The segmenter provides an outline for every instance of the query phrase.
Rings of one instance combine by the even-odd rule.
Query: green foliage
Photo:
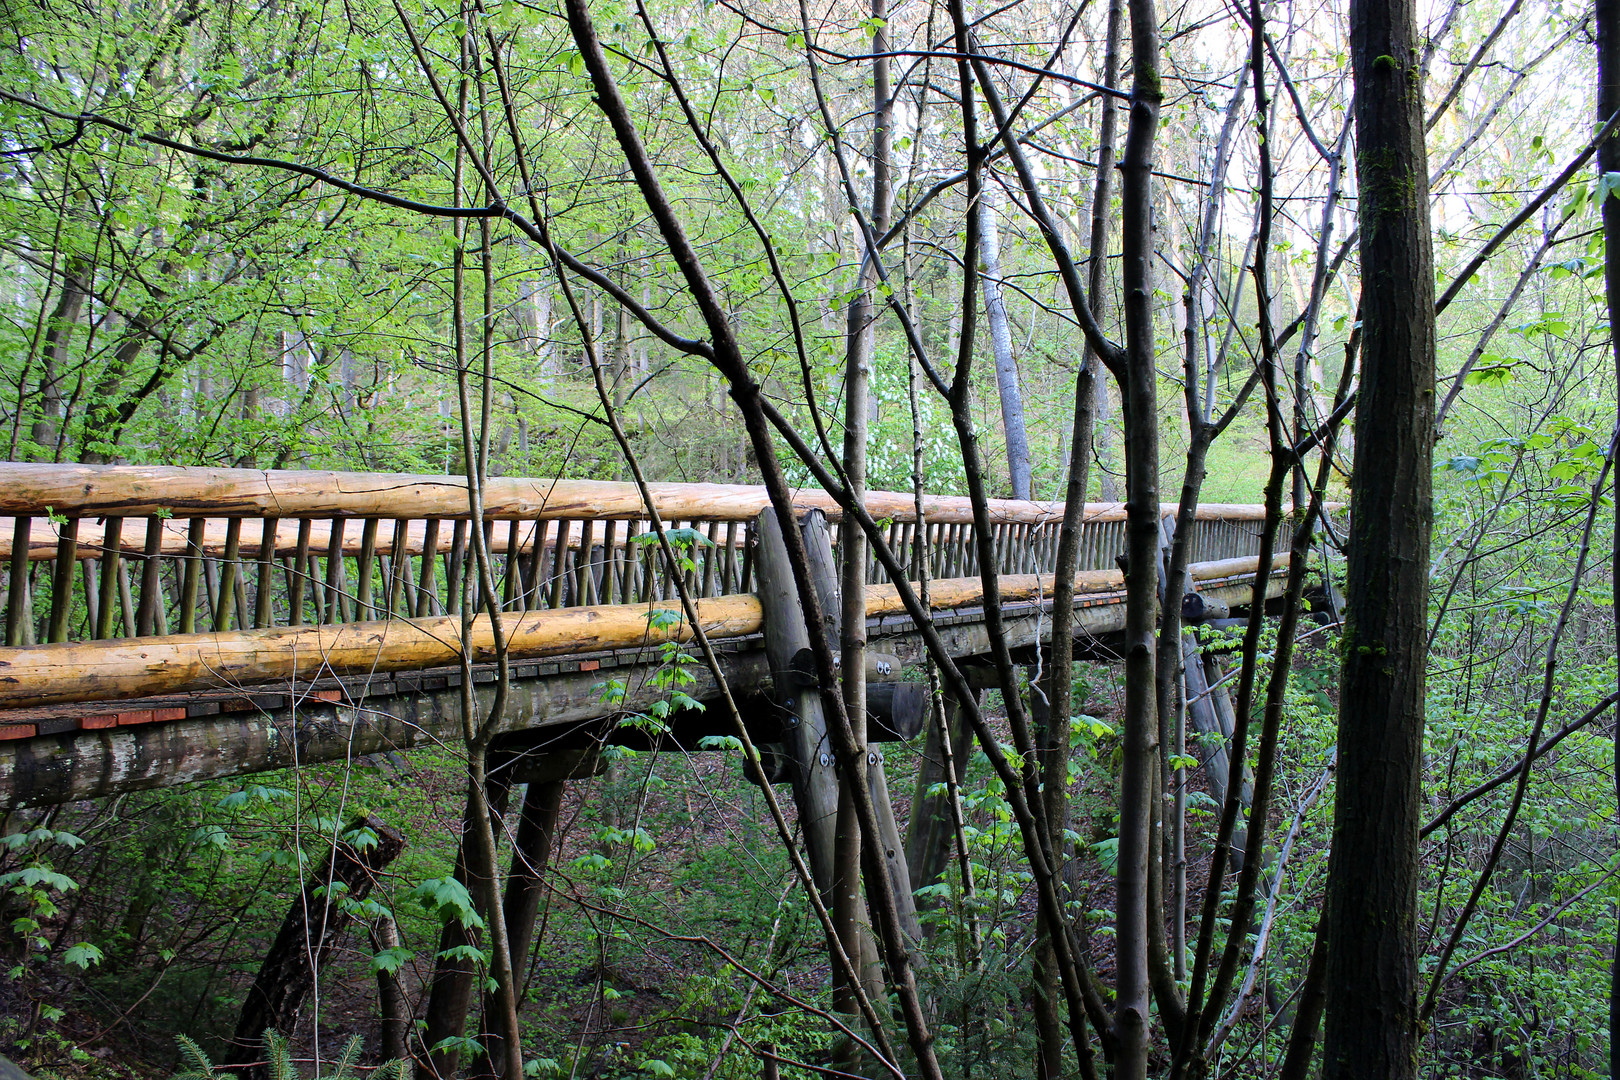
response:
[[[374,1077],[378,1080],[408,1080],[410,1063],[397,1059],[381,1064],[363,1074],[359,1070],[364,1043],[359,1036],[351,1036],[337,1056],[321,1062],[307,1080],[360,1080],[364,1077]],[[177,1036],[181,1067],[169,1080],[235,1080],[236,1074],[215,1065],[199,1045],[187,1036]],[[263,1040],[266,1057],[266,1069],[271,1080],[304,1080],[299,1071],[287,1039],[276,1031],[266,1031]]]

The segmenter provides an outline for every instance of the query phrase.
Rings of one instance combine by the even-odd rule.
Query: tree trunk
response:
[[[1427,591],[1432,521],[1431,481],[1434,405],[1435,319],[1427,169],[1415,5],[1411,0],[1352,0],[1350,36],[1355,93],[1362,291],[1362,374],[1356,410],[1334,830],[1324,915],[1327,937],[1324,1077],[1402,1080],[1416,1073],[1418,840],[1424,713]]]
[[[992,184],[982,192],[977,209],[980,221],[979,252],[982,288],[998,387],[1012,498],[1030,500],[1032,487],[1032,462],[1018,368],[1012,353],[1011,331],[1002,292],[998,219],[992,193],[997,189]]]
[[[1595,10],[1598,53],[1598,124],[1606,124],[1620,109],[1620,0],[1597,0]],[[1620,376],[1620,333],[1615,332],[1620,321],[1620,195],[1612,193],[1603,199],[1601,209],[1605,247],[1605,273],[1606,299],[1615,372]],[[1620,1076],[1620,971],[1620,928],[1617,928],[1616,949],[1612,965],[1609,1023],[1611,1076]],[[1600,177],[1620,173],[1620,136],[1611,135],[1598,146],[1597,158]],[[1611,560],[1611,572],[1616,610],[1620,612],[1620,518],[1617,518]],[[1615,783],[1620,798],[1620,725],[1615,725]],[[1620,622],[1616,622],[1617,657],[1620,657]],[[1617,470],[1616,495],[1620,495],[1620,474]],[[1620,512],[1620,496],[1615,505]]]
[[[292,904],[245,999],[224,1067],[241,1069],[241,1075],[251,1079],[266,1076],[263,1066],[248,1065],[263,1058],[263,1036],[268,1029],[290,1036],[306,996],[314,986],[320,967],[353,917],[341,907],[341,900],[362,901],[370,892],[378,872],[402,852],[405,842],[400,833],[374,818],[361,817],[344,828],[345,838],[364,828],[375,834],[376,842],[357,850],[347,839],[337,839],[317,873],[307,879],[302,893]]]
[[[437,961],[429,992],[421,1050],[418,1055],[418,1074],[424,1077],[452,1078],[458,1071],[460,1055],[456,1050],[432,1053],[430,1049],[446,1038],[463,1036],[475,986],[477,967],[471,961],[441,956]],[[471,867],[477,860],[468,858],[474,843],[473,801],[470,797],[453,875],[466,886],[480,916],[487,916],[484,883],[475,879]],[[439,954],[463,946],[480,944],[479,936],[452,919],[442,929],[439,942]],[[497,815],[504,811],[509,792],[508,786],[492,780],[487,798],[493,813]]]
[[[1159,583],[1160,523],[1157,384],[1153,319],[1152,167],[1160,101],[1158,23],[1154,0],[1129,0],[1133,78],[1126,142],[1121,169],[1124,318],[1126,325],[1122,398],[1126,447],[1127,542],[1125,660],[1126,701],[1123,725],[1116,911],[1118,978],[1114,1024],[1117,1076],[1124,1080],[1146,1080],[1149,1041],[1150,1003],[1148,920],[1162,915],[1150,909],[1150,861],[1159,855],[1154,849],[1159,736],[1155,682],[1155,640]]]
[[[551,859],[557,821],[566,784],[563,780],[530,781],[527,787],[517,827],[503,901],[514,981],[522,989],[521,973],[526,967],[544,891],[543,875]],[[468,1071],[468,1076],[499,1076],[497,1070],[504,1056],[499,1033],[493,1030],[484,1032],[485,1052]],[[486,989],[484,996],[484,1015],[494,1015],[498,1005],[492,992]]]
[[[379,1028],[381,1055],[385,1060],[403,1060],[408,1054],[408,1041],[412,1018],[412,1013],[397,972],[379,968],[376,973],[380,1021]],[[377,919],[373,929],[373,944],[378,951],[397,948],[401,943],[397,925],[391,915],[383,915]]]

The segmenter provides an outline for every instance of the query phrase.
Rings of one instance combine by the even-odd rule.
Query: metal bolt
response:
[[[879,759],[877,753],[873,752],[868,754],[868,765],[876,765]]]
[[[828,754],[822,753],[819,758],[820,764],[824,767],[831,765],[831,760]]]

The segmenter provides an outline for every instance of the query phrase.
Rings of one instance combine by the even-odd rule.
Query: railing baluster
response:
[[[93,638],[97,627],[99,614],[98,591],[96,583],[96,573],[99,568],[99,561],[92,558],[81,559],[80,577],[87,614],[85,629],[88,636]]]
[[[503,610],[512,608],[520,587],[518,579],[519,555],[521,544],[521,522],[515,518],[510,522],[507,538],[507,549],[502,571],[501,602]]]
[[[28,517],[19,517],[14,520],[12,547],[9,566],[6,632],[6,645],[13,646],[24,644],[24,627],[31,588],[29,579],[30,555],[29,547],[32,519]]]
[[[329,624],[347,621],[342,592],[344,583],[343,548],[343,535],[345,528],[345,518],[332,518],[327,551],[324,580],[325,594],[323,621]]]
[[[136,637],[134,617],[135,607],[132,593],[127,560],[120,558],[117,572],[120,614],[124,638]]]
[[[568,519],[559,519],[557,536],[554,543],[548,583],[550,587],[547,606],[552,609],[561,608],[563,604],[567,573],[569,543],[572,531],[572,522]]]
[[[273,625],[274,618],[273,605],[273,572],[279,535],[279,519],[273,517],[262,519],[254,602],[254,628],[265,628]]]
[[[389,574],[387,618],[394,618],[399,609],[400,600],[410,576],[409,553],[409,520],[396,518],[393,522],[393,534],[391,548]]]
[[[741,571],[738,592],[745,594],[751,592],[751,579],[753,567],[753,536],[751,531],[748,543],[743,546]]]
[[[720,595],[729,595],[735,592],[737,569],[736,547],[738,524],[735,520],[728,522],[725,532]]]
[[[463,578],[468,530],[468,520],[457,519],[454,524],[451,550],[446,556],[446,614],[459,614],[462,606],[462,596],[465,591]]]
[[[220,578],[217,598],[211,596],[214,606],[213,626],[216,633],[229,629],[239,576],[237,562],[239,556],[242,521],[241,517],[233,517],[227,520],[226,544],[223,559],[220,565]]]
[[[361,545],[356,562],[356,578],[354,612],[356,621],[367,621],[376,617],[373,601],[373,576],[379,520],[374,517],[367,517],[363,523]]]
[[[97,615],[94,626],[94,637],[99,640],[113,637],[113,623],[118,601],[117,590],[117,576],[121,561],[121,549],[122,517],[106,517],[103,524],[102,556],[99,561],[100,576]]]
[[[425,522],[420,574],[417,585],[417,595],[411,611],[418,618],[438,614],[435,608],[437,604],[436,562],[438,557],[438,538],[440,523],[439,518],[430,518]]]
[[[287,588],[289,605],[288,624],[292,626],[300,626],[304,624],[303,612],[305,593],[309,586],[311,577],[309,569],[312,526],[312,519],[305,518],[300,520],[295,552],[287,580]]]
[[[716,560],[718,553],[717,535],[719,527],[719,521],[709,521],[705,527],[704,534],[710,542],[704,549],[703,556],[702,585],[700,595],[705,598],[714,596]]]
[[[73,579],[76,568],[78,519],[70,518],[61,527],[52,578],[52,593],[47,636],[50,642],[61,642],[67,639],[68,621],[71,609]]]
[[[603,554],[599,602],[606,604],[613,604],[622,600],[622,594],[617,588],[617,561],[616,548],[619,523],[616,519],[610,519],[604,524]]]
[[[573,606],[584,606],[595,602],[596,585],[592,571],[592,542],[595,520],[587,517],[581,521],[581,536],[577,553],[575,557]]]
[[[522,582],[520,610],[533,610],[543,606],[543,595],[542,576],[544,568],[544,553],[551,520],[540,517],[533,522],[532,537],[532,546],[527,560]]]
[[[646,600],[643,590],[645,579],[643,572],[643,554],[646,546],[633,541],[635,536],[642,535],[648,530],[638,519],[627,526],[625,554],[625,584],[624,595],[626,603],[634,603]]]

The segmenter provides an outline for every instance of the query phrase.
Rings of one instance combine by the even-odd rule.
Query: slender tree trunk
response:
[[[1118,976],[1114,1022],[1117,1076],[1125,1080],[1146,1078],[1150,1020],[1149,921],[1163,916],[1150,905],[1150,860],[1159,857],[1154,848],[1159,735],[1155,682],[1155,640],[1159,578],[1160,524],[1158,426],[1152,284],[1154,254],[1152,180],[1153,156],[1160,101],[1158,20],[1154,0],[1129,0],[1133,80],[1121,179],[1124,316],[1126,331],[1122,396],[1126,443],[1127,540],[1125,662],[1126,693],[1121,774],[1116,912]]]
[[[990,184],[982,191],[977,208],[980,223],[979,250],[981,281],[1001,408],[1012,497],[1018,499],[1031,499],[1032,467],[1025,413],[1018,368],[1013,353],[1007,309],[1002,295],[999,232],[999,224],[992,194],[997,188]]]
[[[1105,94],[1100,101],[1096,179],[1093,186],[1087,271],[1087,295],[1095,318],[1100,324],[1106,316],[1108,307],[1108,268],[1110,224],[1114,217],[1112,203],[1119,106],[1114,98]],[[1095,377],[1100,363],[1094,349],[1087,344],[1077,386],[1076,424],[1080,423],[1079,396],[1084,390],[1090,393],[1085,434],[1088,455],[1094,442],[1099,463],[1100,493],[1105,502],[1118,497],[1111,469],[1117,467],[1113,452],[1113,432],[1107,380]],[[1119,86],[1120,78],[1125,0],[1110,0],[1107,17],[1103,84],[1111,89]]]
[[[1596,0],[1596,17],[1599,74],[1598,101],[1598,124],[1603,125],[1620,109],[1620,0]],[[1620,303],[1620,194],[1610,193],[1601,206],[1605,251],[1605,286],[1615,372],[1620,380]],[[1616,951],[1612,963],[1609,1023],[1611,1076],[1620,1076],[1620,927],[1616,931]],[[1611,136],[1598,146],[1597,160],[1600,178],[1620,173],[1620,136]],[[1611,575],[1616,603],[1615,611],[1620,612],[1620,517],[1617,517],[1611,560]],[[1620,798],[1620,724],[1615,725],[1616,794]],[[1617,658],[1620,658],[1620,622],[1616,622]],[[1620,496],[1620,470],[1616,470],[1616,493]],[[1620,497],[1614,504],[1620,509]]]
[[[1427,590],[1432,522],[1431,477],[1434,406],[1435,320],[1427,167],[1414,0],[1352,0],[1350,37],[1355,89],[1362,293],[1362,374],[1356,413],[1334,829],[1324,916],[1327,928],[1324,1078],[1402,1080],[1416,1073],[1418,840],[1424,715]]]

